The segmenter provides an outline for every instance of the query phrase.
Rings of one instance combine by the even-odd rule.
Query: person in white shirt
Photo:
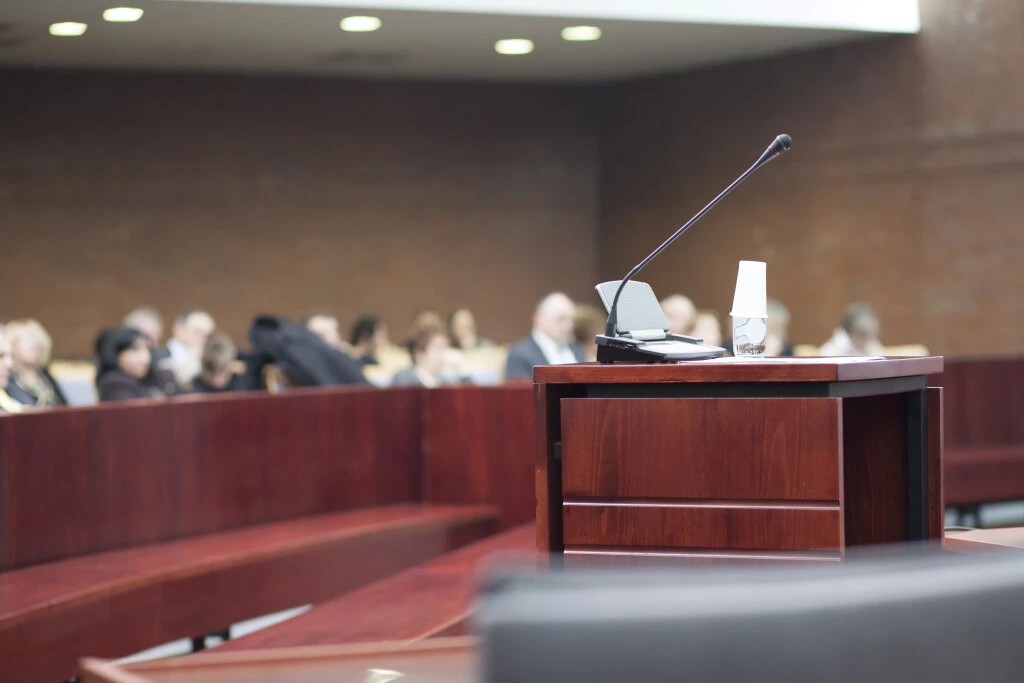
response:
[[[879,339],[880,331],[880,321],[878,316],[870,305],[865,303],[855,303],[848,306],[843,313],[841,327],[836,329],[831,337],[819,350],[819,356],[880,356],[884,354],[884,348]]]
[[[538,365],[553,365],[583,362],[584,358],[583,350],[574,341],[574,327],[575,305],[569,297],[559,291],[547,296],[538,303],[533,316],[533,329],[530,335],[510,347],[506,364],[505,379],[532,379],[534,367]]]
[[[207,340],[215,329],[215,320],[206,312],[199,309],[190,309],[181,314],[176,320],[172,332],[172,338],[168,340],[167,349],[169,356],[166,362],[167,369],[171,370],[180,386],[189,386],[200,373],[203,349]]]

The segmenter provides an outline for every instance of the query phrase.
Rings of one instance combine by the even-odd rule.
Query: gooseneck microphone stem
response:
[[[706,206],[681,227],[642,261],[631,269],[627,275],[621,281],[615,293],[607,320],[605,333],[606,337],[613,337],[617,335],[617,308],[620,296],[626,284],[634,277],[650,262],[669,246],[707,213],[718,203],[755,171],[769,161],[789,149],[791,141],[788,135],[780,135],[758,160]]]

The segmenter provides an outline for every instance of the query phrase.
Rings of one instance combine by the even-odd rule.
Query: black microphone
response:
[[[616,290],[609,312],[606,325],[605,336],[610,338],[617,336],[617,308],[620,296],[627,282],[637,275],[639,271],[684,233],[720,201],[755,171],[768,162],[790,149],[791,145],[790,135],[782,134],[776,138],[755,163],[706,206],[628,273],[622,280]]]

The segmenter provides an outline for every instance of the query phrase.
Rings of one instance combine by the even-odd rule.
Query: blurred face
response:
[[[569,298],[563,295],[552,295],[544,301],[534,316],[534,328],[557,343],[567,344],[573,340],[575,310],[575,306]]]
[[[451,331],[455,339],[460,340],[468,338],[471,339],[476,336],[476,326],[473,314],[468,309],[460,309],[453,314],[451,322]]]
[[[437,375],[444,367],[446,360],[446,354],[450,347],[448,340],[443,334],[437,334],[431,340],[423,351],[417,354],[417,366],[427,372],[433,375]]]
[[[877,318],[869,317],[863,317],[857,321],[849,335],[853,344],[858,350],[867,351],[868,347],[878,342],[880,330],[880,324]]]
[[[162,323],[156,319],[151,319],[147,318],[136,322],[135,327],[146,339],[148,345],[152,348],[157,348],[160,344],[163,333]]]
[[[208,314],[199,312],[191,314],[184,323],[176,325],[175,337],[184,344],[195,352],[197,356],[201,355],[202,349],[208,338],[215,328],[214,320]]]
[[[686,335],[691,334],[695,321],[696,311],[694,305],[688,298],[680,296],[673,296],[664,303],[663,310],[669,323],[670,331],[675,334]]]
[[[11,349],[13,362],[16,367],[22,368],[37,369],[42,365],[44,350],[43,344],[31,334],[20,334],[17,338]]]
[[[717,346],[721,345],[722,341],[722,337],[720,324],[718,320],[715,316],[708,314],[699,314],[696,317],[692,332],[693,336],[703,339],[706,345]]]
[[[387,327],[383,322],[380,322],[375,330],[372,340],[373,348],[375,349],[388,346],[390,343]]]
[[[122,371],[131,376],[140,379],[146,376],[149,370],[151,359],[150,351],[145,339],[140,336],[133,343],[130,347],[121,352],[118,356],[118,365]]]
[[[338,348],[341,344],[341,339],[339,333],[339,327],[337,319],[332,316],[320,315],[311,317],[307,324],[307,328],[321,338],[329,345]]]
[[[12,360],[11,347],[8,339],[5,333],[0,333],[0,389],[6,387],[13,364]]]

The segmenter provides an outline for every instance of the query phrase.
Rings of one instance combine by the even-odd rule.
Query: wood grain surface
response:
[[[634,365],[605,365],[593,363],[546,366],[536,366],[534,373],[534,382],[552,384],[575,384],[598,383],[609,384],[755,382],[836,382],[891,378],[942,373],[943,359],[938,357],[872,360],[827,358],[791,359],[767,359],[756,361],[739,361],[735,358],[662,364]]]
[[[764,550],[776,551],[805,550],[840,550],[842,519],[838,503],[830,506],[731,506],[726,503],[714,505],[626,504],[611,501],[607,503],[564,504],[564,543],[576,549],[587,546],[636,547],[670,549]]]
[[[484,537],[496,529],[497,511],[487,508],[403,506],[340,513],[126,550],[97,554],[0,574],[0,680],[46,683],[73,677],[77,660],[83,656],[122,657],[165,642],[220,630],[232,623],[303,604],[322,601]]]
[[[503,565],[508,562],[535,566],[535,529],[533,524],[527,524],[466,546],[460,549],[315,606],[312,610],[285,622],[223,644],[211,653],[262,649],[364,642],[395,641],[406,642],[467,629],[473,601],[487,570],[492,564]]]
[[[562,399],[563,462],[563,490],[565,497],[601,497],[698,499],[839,501],[840,399]]]

